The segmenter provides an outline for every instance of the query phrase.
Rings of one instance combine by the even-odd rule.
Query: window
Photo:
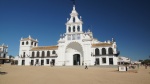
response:
[[[45,55],[45,52],[43,50],[42,52],[42,57],[46,56]]]
[[[24,42],[22,42],[22,45],[24,45]]]
[[[31,45],[33,45],[33,42],[31,42]]]
[[[50,51],[47,51],[47,57],[51,56],[50,55]]]
[[[46,64],[49,64],[49,59],[46,59]]]
[[[73,32],[75,32],[75,26],[73,26]]]
[[[36,43],[33,45],[36,46]]]
[[[104,48],[102,48],[102,55],[106,55],[106,49]]]
[[[113,53],[113,49],[111,48],[109,48],[108,51],[111,56]]]
[[[75,17],[73,17],[73,22],[75,22]]]
[[[36,59],[36,64],[38,64],[39,63],[39,59]]]
[[[106,58],[102,58],[102,63],[106,63]]]
[[[68,31],[71,32],[71,27],[70,28],[69,26]]]
[[[78,33],[80,30],[80,26],[78,26],[77,29]]]
[[[109,64],[112,65],[113,65],[113,58],[109,58]]]
[[[6,53],[7,51],[6,47],[5,49],[4,47],[3,52]]]
[[[32,52],[32,57],[34,57],[34,52]]]
[[[68,35],[68,40],[71,40],[71,35]]]
[[[56,54],[55,49],[54,51],[53,49],[52,54]]]
[[[34,65],[34,60],[31,60],[31,65]]]
[[[39,50],[37,53],[37,57],[39,57]]]
[[[99,58],[96,58],[95,61],[95,65],[99,65]]]
[[[95,50],[95,54],[96,56],[99,55],[99,49],[97,47]]]
[[[28,45],[28,41],[27,40],[26,45]]]

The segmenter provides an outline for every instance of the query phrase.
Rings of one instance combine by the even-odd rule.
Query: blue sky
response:
[[[79,16],[82,16],[82,19],[84,23],[83,26],[83,31],[87,31],[90,28],[94,35],[94,38],[96,38],[101,41],[110,40],[111,40],[112,37],[116,40],[118,47],[121,56],[125,56],[131,58],[132,60],[147,59],[150,55],[150,1],[148,0],[76,0],[76,9],[79,14]],[[66,30],[65,24],[70,15],[73,6],[71,0],[0,0],[0,44],[4,43],[5,44],[9,46],[9,55],[13,55],[14,56],[18,55],[19,51],[19,42],[21,38],[22,37],[27,38],[30,34],[32,38],[37,38],[39,42],[39,46],[41,46],[56,45],[58,40],[59,40],[60,34],[66,33],[65,32],[65,28]]]

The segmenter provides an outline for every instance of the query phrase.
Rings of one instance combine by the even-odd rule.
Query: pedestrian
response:
[[[88,69],[86,62],[85,64],[85,69]]]
[[[84,64],[84,60],[82,63],[82,67]]]
[[[141,65],[137,64],[138,70],[139,68],[139,66]]]
[[[96,60],[94,65],[96,66],[97,63]]]
[[[147,64],[145,64],[145,69],[147,69]]]

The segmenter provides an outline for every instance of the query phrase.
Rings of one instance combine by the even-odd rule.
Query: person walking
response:
[[[147,69],[147,64],[145,64],[145,69]]]
[[[85,64],[85,69],[88,69],[88,67],[86,63]]]

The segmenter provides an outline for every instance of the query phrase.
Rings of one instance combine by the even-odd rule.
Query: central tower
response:
[[[78,18],[78,14],[76,10],[75,11],[75,6],[74,4],[73,9],[70,15],[70,19],[67,18],[66,29],[66,35],[70,35],[80,33],[82,33],[82,24],[83,24],[81,16],[80,15],[80,19]]]

